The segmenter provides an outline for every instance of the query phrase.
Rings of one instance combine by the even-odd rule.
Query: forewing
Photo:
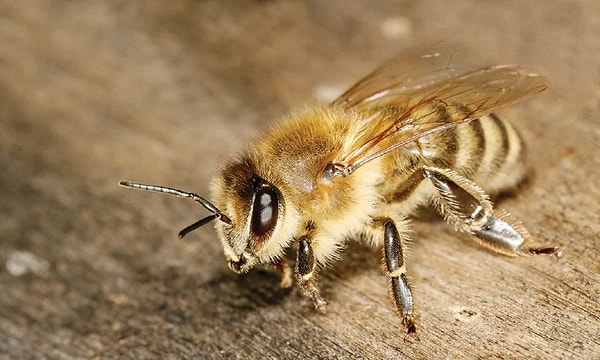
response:
[[[353,149],[343,154],[335,162],[345,168],[344,172],[349,174],[362,165],[391,151],[425,136],[441,131],[486,115],[538,93],[546,89],[544,77],[517,66],[491,66],[462,74],[448,65],[436,74],[424,77],[423,82],[417,79],[407,82],[386,80],[384,74],[388,74],[397,66],[393,64],[388,64],[372,73],[335,101],[334,105],[351,106],[370,119],[365,124],[363,136],[358,137]],[[440,117],[440,109],[444,113],[444,117]],[[402,109],[399,111],[388,111],[391,109]]]
[[[447,50],[424,52],[419,56],[409,55],[397,57],[385,63],[370,73],[358,82],[333,102],[334,105],[351,106],[371,105],[383,97],[393,94],[397,97],[403,94],[408,95],[418,92],[423,88],[458,75],[460,70],[451,66],[455,52]]]

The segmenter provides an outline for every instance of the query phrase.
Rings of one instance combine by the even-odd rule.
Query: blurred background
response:
[[[597,239],[599,233],[600,119],[600,3],[592,0],[506,1],[281,1],[275,0],[235,1],[3,1],[0,8],[0,265],[0,358],[174,357],[223,358],[450,358],[599,358],[600,297]],[[393,312],[380,267],[380,251],[351,245],[343,261],[322,277],[323,290],[330,303],[327,315],[316,314],[297,290],[278,290],[278,275],[263,269],[238,278],[228,270],[212,228],[205,227],[184,240],[176,240],[177,231],[206,214],[196,205],[165,196],[127,191],[116,186],[120,178],[157,183],[207,194],[210,181],[222,164],[270,123],[296,107],[329,101],[378,64],[413,47],[456,46],[471,55],[473,63],[515,63],[527,65],[548,76],[550,90],[501,114],[513,119],[528,144],[532,175],[519,194],[503,201],[502,206],[521,218],[541,243],[566,245],[565,259],[557,263],[545,259],[508,259],[486,252],[439,222],[415,224],[415,240],[409,266],[422,326],[422,342],[409,348],[402,343],[403,328]]]

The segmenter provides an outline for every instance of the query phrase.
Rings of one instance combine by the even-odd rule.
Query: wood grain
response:
[[[600,100],[600,5],[597,1],[502,2],[453,1],[451,7],[435,1],[401,1],[345,2],[221,1],[135,2],[114,0],[93,2],[34,1],[0,3],[0,237],[0,358],[45,358],[354,359],[523,358],[600,359],[600,264],[598,248],[600,201]],[[438,221],[417,221],[408,267],[416,299],[422,341],[411,346],[402,343],[403,328],[393,311],[381,267],[381,250],[350,243],[343,259],[320,277],[323,294],[330,303],[325,314],[316,313],[298,290],[279,290],[277,274],[264,268],[239,277],[229,271],[212,229],[204,228],[179,241],[176,232],[204,215],[204,210],[189,202],[158,195],[126,191],[116,186],[120,178],[159,183],[206,194],[210,180],[227,158],[288,109],[320,101],[341,90],[382,61],[415,45],[441,42],[458,43],[487,62],[532,64],[549,77],[551,90],[503,113],[515,121],[528,143],[532,174],[519,193],[499,204],[521,218],[541,244],[564,244],[566,256],[557,262],[545,257],[512,259],[493,255]]]

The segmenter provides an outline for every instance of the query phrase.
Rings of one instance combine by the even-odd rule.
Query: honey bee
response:
[[[395,306],[406,328],[405,340],[411,342],[418,340],[412,292],[406,276],[406,245],[410,239],[410,218],[418,207],[431,205],[458,231],[470,234],[474,240],[495,252],[510,256],[544,254],[561,257],[561,247],[530,247],[530,235],[520,221],[505,211],[494,209],[489,196],[514,187],[525,177],[524,145],[514,126],[494,115],[495,111],[546,90],[544,77],[517,66],[494,65],[467,71],[451,66],[453,52],[437,52],[414,57],[399,57],[378,68],[357,83],[330,104],[294,112],[270,128],[242,154],[227,163],[211,186],[212,203],[196,194],[167,187],[122,181],[121,186],[165,193],[192,199],[207,209],[212,214],[181,230],[180,237],[214,220],[230,269],[236,273],[244,273],[260,264],[271,264],[282,273],[281,287],[290,287],[294,276],[298,285],[319,310],[326,305],[316,282],[316,273],[338,258],[347,240],[360,240],[383,249],[384,271],[390,282],[390,290]],[[294,272],[286,260],[286,250],[294,245],[297,250]]]

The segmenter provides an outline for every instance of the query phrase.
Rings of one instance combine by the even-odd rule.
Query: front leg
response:
[[[295,272],[298,284],[305,294],[311,297],[314,303],[315,309],[320,310],[324,308],[327,304],[322,298],[314,277],[315,273],[316,263],[311,241],[307,236],[302,236],[298,241],[298,251],[296,263],[296,270]]]
[[[292,284],[292,271],[288,261],[284,258],[277,260],[272,262],[271,264],[277,271],[281,273],[281,277],[280,286],[282,288],[289,288]]]
[[[404,260],[402,245],[403,240],[400,236],[394,223],[391,219],[384,220],[384,253],[388,277],[390,276],[391,291],[395,304],[397,310],[402,317],[403,323],[407,328],[407,332],[404,338],[408,342],[412,343],[419,339],[414,321],[412,317],[414,306],[412,292],[406,277],[406,266]]]

